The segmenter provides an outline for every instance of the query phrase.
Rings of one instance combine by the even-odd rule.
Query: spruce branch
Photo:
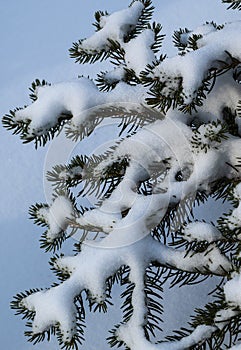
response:
[[[40,240],[42,248],[53,253],[49,266],[59,281],[44,289],[34,289],[17,295],[11,304],[12,308],[27,321],[26,337],[35,344],[55,336],[63,350],[78,350],[84,341],[85,315],[86,304],[92,312],[107,312],[112,301],[113,287],[118,283],[122,288],[122,318],[114,327],[108,340],[110,346],[121,346],[132,350],[219,349],[233,347],[239,340],[241,302],[235,291],[240,289],[241,211],[240,119],[241,115],[240,88],[240,48],[237,39],[241,28],[239,22],[220,25],[209,21],[195,30],[181,29],[174,32],[173,41],[180,54],[171,58],[159,53],[164,36],[159,23],[151,22],[154,8],[150,0],[134,0],[128,8],[111,14],[103,10],[95,13],[94,34],[88,38],[74,42],[69,55],[81,64],[107,60],[111,68],[99,73],[95,81],[82,76],[76,81],[54,84],[36,78],[30,89],[31,105],[10,111],[3,119],[3,126],[26,142],[34,141],[36,146],[44,145],[64,128],[67,136],[76,142],[91,135],[106,117],[118,122],[119,139],[101,154],[77,155],[67,164],[57,164],[46,174],[54,190],[51,203],[30,206],[29,214],[34,223],[45,228]],[[164,339],[159,339],[166,316],[163,312],[164,286],[168,284],[170,288],[197,285],[214,276],[218,282],[211,299],[203,309],[197,309],[187,329],[183,327]],[[195,208],[214,199],[229,208],[215,221],[196,220]],[[69,256],[62,253],[62,244],[71,237],[75,237],[74,254]],[[240,9],[240,1],[222,0],[233,8]],[[93,206],[86,208],[83,201],[94,196]]]

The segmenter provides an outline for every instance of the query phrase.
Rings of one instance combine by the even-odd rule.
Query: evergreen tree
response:
[[[58,164],[46,175],[53,185],[54,193],[51,204],[35,204],[30,209],[30,215],[35,223],[46,228],[40,239],[42,248],[53,253],[49,264],[60,281],[47,289],[33,289],[17,295],[10,306],[27,321],[26,337],[34,343],[56,336],[62,349],[80,349],[84,339],[85,308],[107,312],[113,286],[116,282],[123,286],[123,318],[111,331],[107,340],[110,347],[121,346],[131,350],[174,349],[238,349],[241,327],[241,277],[240,273],[241,201],[240,169],[241,131],[241,92],[240,83],[241,61],[240,22],[218,25],[210,21],[194,30],[180,29],[174,33],[173,40],[179,55],[169,58],[160,52],[164,36],[159,23],[151,22],[153,7],[150,0],[134,0],[127,9],[110,14],[98,10],[95,15],[95,32],[91,37],[74,43],[70,51],[71,57],[81,64],[105,60],[112,66],[109,71],[101,72],[95,80],[80,76],[76,81],[54,84],[36,80],[30,89],[32,102],[29,106],[13,110],[3,118],[3,126],[21,137],[24,143],[33,142],[36,147],[43,146],[62,131],[76,142],[88,137],[106,117],[120,119],[120,140],[100,155],[77,155],[67,164]],[[184,286],[203,282],[216,275],[217,285],[204,309],[195,309],[188,328],[182,328],[164,339],[161,335],[163,284]],[[193,209],[201,203],[205,205],[211,199],[226,201],[228,209],[215,223],[197,220]],[[77,232],[79,237],[72,256],[55,253]],[[95,193],[96,202],[93,208],[83,208],[82,197]],[[231,8],[241,10],[241,1],[222,0]]]

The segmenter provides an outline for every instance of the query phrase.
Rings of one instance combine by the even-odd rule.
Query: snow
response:
[[[138,332],[132,332],[131,337],[129,336],[129,332],[126,332],[126,327],[122,327],[124,328],[119,331],[120,336],[125,339],[126,343],[134,350],[182,350],[190,347],[200,342],[201,343],[206,339],[208,339],[216,329],[216,327],[201,325],[200,324],[189,336],[183,337],[183,339],[179,341],[166,343],[166,342],[156,345],[150,343],[146,341],[143,335]]]
[[[241,183],[240,183],[235,187],[234,192],[234,197],[238,199],[240,202],[241,198]]]
[[[221,330],[227,325],[231,318],[232,318],[238,315],[238,311],[235,311],[231,309],[223,309],[219,311],[218,311],[215,316],[214,321],[215,325]]]
[[[230,214],[228,222],[228,226],[231,230],[235,230],[233,229],[240,227],[241,223],[241,205],[238,206],[238,207],[233,210],[231,216]]]
[[[201,85],[203,79],[207,77],[208,71],[211,68],[216,68],[217,62],[219,60],[225,61],[228,57],[225,51],[229,52],[234,58],[241,59],[240,54],[241,48],[239,39],[230,40],[230,38],[237,38],[241,28],[241,21],[226,24],[224,28],[220,30],[213,31],[209,31],[201,38],[197,40],[198,49],[190,52],[183,56],[176,56],[166,59],[162,62],[153,70],[152,74],[154,78],[159,78],[161,82],[164,76],[166,80],[166,76],[182,78],[183,95],[185,103],[190,103],[193,95]],[[175,81],[172,80],[169,85],[175,87]]]
[[[49,229],[48,227],[47,238],[50,240],[52,240],[59,236],[60,233],[66,230],[69,224],[69,220],[74,217],[74,211],[72,202],[66,197],[64,196],[58,196],[53,202],[49,209],[48,210],[44,208],[40,210],[40,215],[42,215],[45,219],[48,224]]]
[[[193,254],[168,247],[155,240],[150,236],[150,232],[163,218],[170,204],[177,203],[192,194],[198,189],[208,189],[206,186],[218,178],[229,174],[233,170],[225,164],[236,158],[233,149],[240,150],[240,139],[234,137],[229,140],[221,139],[219,146],[197,154],[193,152],[191,144],[193,132],[182,120],[177,121],[172,113],[169,116],[150,124],[131,137],[125,139],[112,150],[113,157],[108,152],[108,158],[98,164],[98,171],[93,176],[102,175],[105,167],[115,160],[125,156],[129,157],[129,164],[121,182],[108,198],[104,199],[100,205],[93,210],[85,212],[76,222],[80,227],[96,231],[105,232],[106,236],[99,241],[84,240],[81,252],[73,257],[57,259],[56,264],[57,268],[67,269],[71,274],[70,278],[58,286],[44,292],[25,298],[24,303],[35,310],[34,331],[38,332],[53,324],[59,323],[64,339],[73,332],[74,317],[74,299],[82,290],[86,289],[90,291],[92,298],[101,301],[105,296],[105,280],[114,273],[122,266],[126,265],[130,267],[132,280],[135,284],[134,295],[136,301],[131,319],[120,332],[127,345],[133,348],[152,348],[152,344],[146,344],[141,326],[144,321],[146,309],[143,300],[143,281],[140,277],[145,269],[153,262],[159,262],[161,266],[174,267],[183,271],[207,273],[207,269],[214,274],[222,276],[227,272],[232,270],[232,264],[220,251],[213,242],[206,252]],[[49,209],[53,212],[52,217],[48,219],[51,235],[58,233],[60,224],[55,222],[54,218],[64,218],[61,224],[66,229],[69,221],[65,218],[72,215],[72,208],[65,198],[57,198]],[[146,179],[156,171],[156,163],[162,164],[159,170],[166,175],[160,177],[158,185],[159,191],[155,187],[155,192],[150,196],[144,196],[135,192],[139,182]],[[187,234],[191,234],[193,239],[207,239],[210,243],[220,236],[219,232],[210,226],[194,223],[194,227],[189,228]],[[185,169],[185,178],[180,182],[175,179],[175,175],[179,169]],[[164,171],[162,162],[167,158],[170,169]],[[121,214],[123,209],[129,209],[128,214],[123,218]],[[138,334],[139,343],[132,343]],[[53,308],[48,309],[49,303],[53,304]],[[68,319],[63,317],[67,311]],[[230,153],[232,160],[227,157]],[[177,349],[181,347],[178,343]],[[142,156],[147,153],[147,157]]]
[[[27,299],[23,300],[23,304],[28,308],[36,311],[36,315],[33,324],[33,333],[37,334],[43,331],[51,326],[59,322],[62,332],[64,341],[67,341],[71,339],[74,333],[76,327],[75,322],[75,316],[76,310],[72,300],[69,296],[70,293],[63,295],[57,294],[55,289],[55,293],[54,296],[50,289],[45,291],[41,291],[29,296]],[[68,332],[64,333],[67,328]],[[46,303],[46,298],[47,300],[47,306]],[[56,298],[56,293],[58,296]],[[41,310],[40,312],[37,310]]]
[[[166,349],[168,350],[169,348],[175,350],[180,350],[184,348],[187,348],[193,345],[193,344],[202,343],[204,340],[209,338],[216,329],[216,327],[209,326],[203,325],[201,325],[197,327],[190,336],[184,337],[180,342],[176,344],[174,343],[169,345],[168,343]],[[164,350],[164,346],[163,349]]]
[[[106,213],[103,209],[101,212],[97,212],[97,214],[95,210],[87,211],[84,216],[80,216],[80,217],[76,219],[76,223],[80,229],[81,228],[86,229],[92,231],[103,232],[107,233],[111,232],[117,220],[119,219],[120,215],[118,212],[116,215],[113,213],[113,209],[112,207],[111,213]],[[110,214],[112,214],[112,219],[111,221]]]
[[[194,30],[189,33],[188,35],[190,36],[195,34],[196,35],[201,35],[203,36],[211,33],[216,31],[216,30],[215,26],[211,23],[206,23],[198,27]]]
[[[230,306],[234,308],[237,307],[241,308],[241,292],[240,294],[241,286],[241,275],[238,273],[233,273],[232,278],[232,279],[227,282],[226,283],[224,287],[225,298],[226,300],[230,305]]]
[[[135,1],[129,8],[119,11],[107,16],[102,16],[101,20],[101,24],[102,28],[93,35],[87,39],[81,42],[79,46],[79,50],[83,50],[89,53],[99,52],[105,49],[108,49],[109,44],[108,39],[115,40],[113,41],[123,42],[125,37],[136,25],[144,7],[143,3],[140,1]]]
[[[121,81],[124,78],[125,74],[124,66],[122,66],[120,65],[113,70],[105,73],[104,76],[104,77],[109,83],[113,83]]]
[[[177,167],[181,167],[189,161],[192,163],[193,159],[190,143],[186,140],[191,137],[190,129],[184,124],[177,120],[173,121],[170,117],[165,119],[155,121],[155,122],[143,127],[138,133],[130,138],[123,139],[108,156],[106,159],[99,164],[95,170],[100,174],[102,173],[104,169],[114,161],[120,159],[126,156],[130,159],[130,164],[126,171],[126,178],[135,183],[144,179],[151,175],[155,171],[155,167],[159,167],[159,171],[164,170],[164,168],[162,161],[169,158],[173,158],[178,162]],[[178,147],[182,142],[182,148]],[[156,112],[157,117],[161,118],[163,116],[158,116]],[[176,167],[173,171],[175,174]],[[146,153],[146,157],[142,156]]]
[[[190,257],[188,262],[185,252],[181,253],[172,248],[166,247],[148,236],[132,245],[109,249],[109,247],[103,247],[102,241],[93,245],[84,244],[81,253],[71,257],[61,257],[56,260],[55,265],[58,269],[67,270],[71,273],[71,277],[59,285],[48,290],[37,292],[23,299],[22,303],[30,310],[34,310],[36,314],[33,325],[33,331],[37,333],[42,331],[51,325],[59,323],[63,338],[67,340],[67,336],[73,334],[75,322],[74,303],[75,296],[79,295],[81,291],[85,289],[89,290],[93,299],[99,301],[105,300],[105,280],[120,268],[124,264],[130,267],[131,271],[130,275],[130,279],[135,285],[133,299],[135,301],[133,314],[130,320],[124,328],[124,338],[128,346],[138,349],[138,344],[145,343],[144,336],[136,338],[136,334],[141,334],[143,331],[141,327],[146,310],[143,293],[143,273],[151,261],[159,261],[163,264],[174,266],[191,271],[195,271],[200,268],[208,268],[218,274],[222,274],[223,270],[218,268],[222,263],[224,269],[230,269],[230,264],[224,258],[215,248],[208,253],[200,253]],[[200,329],[194,332],[195,338],[201,335]],[[184,343],[191,340],[189,337]],[[130,343],[130,339],[135,340]]]
[[[184,239],[185,239],[190,242],[195,240],[200,241],[206,241],[210,243],[215,241],[218,240],[222,239],[222,235],[220,231],[213,225],[203,222],[191,222],[184,227],[183,233]]]
[[[42,133],[49,129],[57,124],[59,118],[62,113],[72,113],[73,116],[79,116],[80,112],[93,106],[93,101],[91,105],[89,100],[89,96],[92,95],[94,100],[98,95],[98,90],[92,81],[86,78],[82,78],[75,82],[60,83],[49,86],[40,87],[38,90],[38,99],[33,103],[24,109],[16,112],[16,120],[31,121],[29,132],[35,134]]]
[[[123,45],[125,52],[125,61],[129,69],[133,69],[137,76],[139,76],[141,72],[145,69],[148,64],[152,64],[156,59],[155,55],[151,48],[155,41],[155,37],[154,32],[150,29],[146,29],[140,34],[135,38],[131,40],[127,43]]]
[[[107,93],[99,92],[94,82],[86,78],[81,78],[76,81],[56,84],[39,88],[37,101],[27,107],[16,112],[15,117],[17,121],[30,121],[29,134],[44,134],[58,123],[59,118],[63,114],[68,118],[72,118],[72,125],[79,126],[88,126],[88,122],[96,118],[95,114],[100,106],[107,105],[127,103],[125,107],[127,111],[131,109],[128,103],[144,106],[147,90],[142,86],[131,86],[123,82],[119,82],[114,90]],[[198,27],[197,31],[201,31],[203,36],[198,42],[198,50],[189,52],[182,56],[167,58],[156,67],[151,74],[155,78],[169,82],[162,88],[162,94],[172,96],[182,80],[184,102],[189,103],[210,68],[219,61],[227,59],[226,51],[238,59],[240,50],[239,41],[229,40],[230,37],[236,37],[241,25],[241,21],[229,23],[221,30],[210,30],[209,25],[203,26],[202,30]],[[155,36],[151,29],[146,29],[135,38],[126,43],[121,43],[124,49],[127,68],[134,70],[138,77],[147,65],[156,60],[151,47]],[[226,80],[224,84],[220,84],[211,98],[199,115],[205,114],[212,118],[214,113],[221,112],[222,105],[217,105],[217,95],[227,90],[226,85],[230,83]],[[237,85],[229,90],[229,94],[225,94],[226,105],[232,108],[237,105],[241,86]],[[105,74],[107,80],[118,82],[124,78],[124,65]],[[201,126],[199,132],[202,137],[206,137],[204,126]],[[142,4],[136,0],[128,11]],[[239,117],[236,121],[239,125]],[[102,30],[95,34],[101,33]]]
[[[228,72],[219,77],[216,82],[214,87],[212,91],[208,96],[208,98],[203,101],[203,105],[201,109],[199,109],[198,113],[198,117],[205,122],[209,122],[215,119],[215,116],[219,116],[219,120],[223,119],[222,111],[225,106],[229,107],[233,113],[238,104],[240,97],[240,84],[234,84],[233,78]],[[240,118],[237,117],[236,119],[237,125]],[[218,102],[221,101],[221,103]]]
[[[219,142],[215,140],[216,137],[222,129],[222,125],[220,124],[214,125],[210,123],[211,124],[204,124],[199,127],[197,131],[199,140],[203,145],[207,145],[209,148],[210,146],[214,147],[219,145]]]
[[[236,228],[240,227],[241,223],[241,201],[240,203],[241,195],[241,184],[238,184],[234,189],[233,194],[235,198],[239,200],[239,203],[237,207],[233,209],[231,213],[228,218],[227,224],[230,229],[233,230]],[[240,235],[238,235],[238,238],[240,238]]]
[[[130,108],[139,104],[144,103],[145,89],[141,87],[132,87],[121,81],[114,90],[107,93],[99,91],[93,81],[87,78],[81,78],[76,81],[58,83],[50,86],[46,86],[38,88],[38,99],[30,105],[25,108],[20,110],[15,113],[15,119],[18,121],[30,121],[30,123],[28,131],[30,135],[43,134],[53,127],[57,125],[61,114],[67,114],[68,118],[72,117],[72,124],[76,126],[77,125],[84,124],[92,115],[94,107],[99,108],[103,108],[104,105],[110,105],[114,104],[117,106],[123,104],[126,109]]]

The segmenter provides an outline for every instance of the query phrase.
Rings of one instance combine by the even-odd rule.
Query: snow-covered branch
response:
[[[150,22],[153,9],[150,0],[134,0],[127,9],[112,14],[96,12],[96,32],[90,37],[73,44],[70,55],[80,63],[90,63],[109,58],[112,65],[109,71],[100,73],[95,81],[82,77],[74,81],[50,85],[43,81],[36,80],[31,91],[32,105],[12,111],[3,120],[5,127],[20,135],[24,142],[34,141],[44,144],[65,126],[67,136],[76,141],[90,135],[105,117],[120,118],[125,136],[100,155],[78,155],[68,164],[57,165],[47,174],[56,191],[50,204],[35,204],[29,211],[36,224],[47,227],[41,238],[42,246],[48,251],[59,249],[64,241],[76,233],[82,237],[76,246],[77,253],[72,256],[54,256],[49,263],[61,282],[49,288],[18,294],[12,306],[30,320],[31,331],[27,333],[32,341],[38,341],[53,332],[65,350],[76,349],[84,338],[83,324],[85,312],[84,293],[91,304],[106,305],[114,283],[119,280],[127,288],[123,321],[112,332],[109,342],[111,346],[124,344],[132,350],[172,349],[181,350],[205,343],[217,335],[221,345],[226,337],[221,333],[228,329],[230,334],[236,334],[236,320],[241,309],[239,259],[241,213],[240,166],[241,133],[240,40],[241,21],[219,25],[212,22],[203,25],[192,31],[187,29],[175,32],[174,42],[180,53],[172,58],[159,53],[162,40],[160,24]],[[193,323],[193,329],[168,342],[153,343],[155,326],[159,330],[160,317],[152,313],[161,313],[157,299],[162,289],[163,269],[178,277],[176,282],[185,280],[184,284],[201,276],[222,276],[224,281],[217,289],[222,294],[197,315]],[[218,224],[194,220],[193,206],[213,196],[228,201],[233,210],[219,218]],[[83,208],[81,200],[90,193],[95,194],[98,201],[92,208]],[[147,278],[150,269],[156,270],[151,277]],[[128,130],[130,123],[135,127]]]

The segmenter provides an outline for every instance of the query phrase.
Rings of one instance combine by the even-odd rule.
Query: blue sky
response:
[[[74,78],[79,74],[93,74],[99,70],[99,66],[87,67],[81,67],[75,64],[68,56],[68,51],[73,41],[89,35],[92,31],[93,13],[99,9],[112,11],[125,7],[130,1],[105,0],[101,1],[65,0],[66,1],[52,0],[33,1],[29,0],[0,0],[0,26],[1,60],[0,71],[1,81],[0,90],[1,102],[0,107],[1,115],[7,113],[9,109],[29,103],[28,98],[28,87],[35,78],[43,78],[51,82],[55,82]],[[35,202],[45,201],[43,187],[43,177],[44,161],[47,148],[35,151],[33,145],[22,145],[18,139],[0,128],[0,142],[1,176],[0,189],[1,193],[0,208],[1,231],[0,262],[2,273],[0,287],[0,341],[1,347],[10,350],[26,350],[33,349],[32,345],[27,345],[23,336],[23,323],[9,309],[9,303],[13,295],[20,291],[34,287],[48,286],[52,281],[52,275],[48,268],[48,256],[39,250],[38,239],[40,232],[28,219],[28,207]],[[156,0],[152,3],[158,7],[155,16],[164,26],[163,32],[169,35],[163,47],[170,52],[174,52],[170,47],[170,33],[175,29],[182,27],[192,28],[207,20],[213,20],[219,23],[239,18],[239,13],[226,10],[219,0],[205,0],[200,1],[186,0]],[[82,349],[89,350],[95,349],[96,344],[90,341],[91,337],[90,332],[89,341]],[[36,349],[57,350],[56,345],[49,345],[37,346]],[[95,319],[96,325],[99,321]],[[100,350],[108,349],[104,347]]]

